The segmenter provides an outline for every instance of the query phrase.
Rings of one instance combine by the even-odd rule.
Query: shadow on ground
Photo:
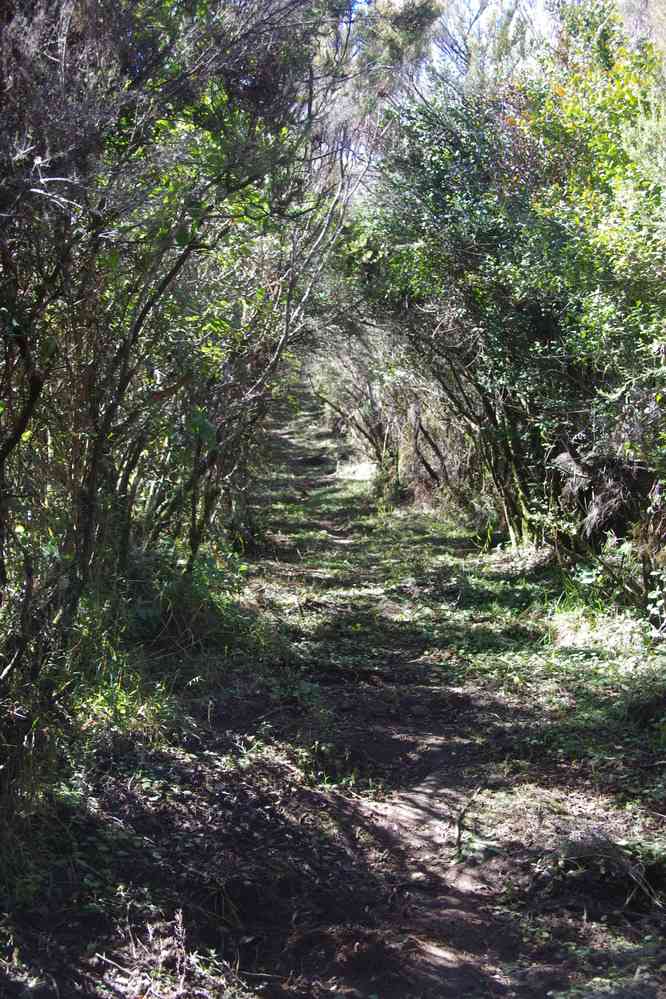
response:
[[[538,612],[554,582],[543,570],[514,574],[472,572],[467,559],[478,551],[463,534],[450,536],[425,515],[376,517],[365,484],[336,477],[336,446],[327,435],[311,433],[318,414],[307,412],[274,431],[260,503],[266,537],[251,560],[249,619],[268,618],[278,640],[253,659],[246,649],[236,663],[209,648],[208,677],[218,656],[222,682],[195,695],[196,662],[178,666],[185,678],[177,688],[188,736],[160,749],[111,740],[49,814],[50,828],[39,827],[39,815],[26,822],[25,841],[46,860],[31,866],[43,879],[0,923],[0,996],[248,997],[354,997],[358,999],[423,999],[597,995],[583,985],[598,978],[604,996],[664,996],[663,919],[644,892],[633,892],[621,863],[592,850],[571,865],[559,845],[600,825],[616,838],[627,829],[627,803],[660,773],[618,708],[615,693],[601,688],[582,714],[566,708],[546,713],[508,684],[514,652],[540,653],[548,632]],[[481,683],[466,658],[474,654],[493,667]],[[599,765],[622,745],[625,770]],[[594,813],[601,807],[616,825]]]

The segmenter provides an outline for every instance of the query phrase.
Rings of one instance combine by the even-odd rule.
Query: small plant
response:
[[[203,546],[192,561],[185,546],[179,542],[170,542],[158,546],[152,553],[138,556],[135,568],[135,576],[130,596],[132,621],[129,631],[129,638],[148,641],[177,637],[183,644],[197,645],[204,630],[208,639],[217,632],[224,629],[224,619],[231,600],[244,589],[248,565],[233,548],[212,544]]]
[[[485,554],[491,551],[497,540],[497,523],[495,519],[488,518],[484,529],[477,532],[474,538],[474,542],[478,547],[479,551]]]
[[[637,898],[649,906],[664,907],[663,893],[665,869],[663,851],[647,845],[615,842],[602,833],[592,831],[567,838],[557,850],[544,854],[536,866],[533,891],[545,891],[551,894],[558,891],[569,894],[576,883],[586,891],[595,880],[603,881],[606,892],[614,890],[624,893],[624,907]]]
[[[657,640],[666,639],[666,569],[660,566],[651,570],[648,575],[650,588],[647,593],[647,601],[646,608],[652,628],[652,637]]]

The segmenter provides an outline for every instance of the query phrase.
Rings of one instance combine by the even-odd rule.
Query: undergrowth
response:
[[[71,843],[64,833],[59,813],[75,801],[88,809],[91,776],[126,756],[183,742],[204,742],[211,723],[211,706],[224,701],[233,687],[262,689],[264,696],[279,695],[271,685],[271,669],[286,649],[273,625],[239,605],[238,598],[244,586],[247,566],[234,552],[204,551],[191,574],[183,575],[184,559],[174,552],[159,551],[135,573],[134,587],[119,600],[114,592],[83,604],[71,652],[65,660],[49,663],[42,671],[39,696],[13,708],[19,720],[31,713],[31,730],[24,736],[20,764],[12,783],[13,801],[0,817],[0,897],[24,904],[44,891],[43,871],[56,856],[66,864]],[[17,738],[6,727],[5,740]]]

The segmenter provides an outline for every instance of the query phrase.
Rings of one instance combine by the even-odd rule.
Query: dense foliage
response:
[[[446,81],[392,107],[389,140],[376,185],[348,231],[339,270],[364,301],[368,321],[390,332],[389,344],[376,342],[378,357],[391,350],[421,381],[399,402],[393,388],[382,389],[395,449],[405,445],[405,427],[411,423],[411,453],[432,485],[450,484],[455,469],[455,493],[469,496],[470,459],[496,499],[497,515],[514,538],[549,539],[571,554],[632,542],[630,554],[641,577],[623,587],[642,602],[662,587],[657,555],[662,543],[660,478],[663,474],[663,280],[662,142],[658,126],[663,114],[662,62],[648,40],[633,44],[610,3],[561,5],[557,49],[532,71],[493,92],[453,89]],[[488,517],[488,503],[476,500],[477,514]]]
[[[247,476],[256,430],[273,392],[276,371],[287,348],[308,332],[308,306],[354,181],[350,163],[352,121],[331,122],[323,111],[340,85],[350,13],[294,4],[64,2],[57,4],[20,3],[5,14],[1,54],[3,143],[0,166],[3,367],[0,373],[0,583],[3,589],[1,679],[3,783],[8,790],[41,739],[48,741],[48,717],[69,718],[74,671],[96,669],[94,647],[107,634],[120,635],[165,572],[183,601],[202,564],[235,564],[230,548],[248,535]],[[215,574],[216,591],[236,588],[235,572]]]
[[[0,372],[0,738],[3,805],[14,807],[58,732],[80,725],[90,680],[111,669],[129,641],[153,641],[175,627],[180,641],[195,608],[239,591],[242,573],[239,554],[254,538],[252,472],[270,409],[305,356],[336,417],[370,453],[391,496],[440,493],[481,527],[505,529],[513,539],[549,540],[570,559],[591,551],[622,592],[648,608],[658,630],[664,623],[663,398],[664,332],[664,79],[657,20],[646,18],[644,35],[628,34],[611,0],[556,4],[550,50],[538,58],[528,3],[481,4],[476,15],[426,1],[375,5],[244,0],[240,3],[88,0],[16,1],[3,12],[0,60],[2,147],[0,151],[0,317],[3,351]]]

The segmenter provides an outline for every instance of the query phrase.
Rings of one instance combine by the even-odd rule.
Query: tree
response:
[[[7,139],[0,163],[3,356],[0,425],[0,583],[3,589],[2,703],[12,707],[3,739],[14,762],[3,770],[3,781],[11,782],[37,721],[71,686],[67,665],[83,605],[116,610],[133,547],[158,543],[166,533],[186,554],[184,575],[191,574],[206,534],[238,477],[250,435],[266,406],[273,377],[287,345],[304,331],[306,307],[351,184],[349,128],[326,131],[325,109],[339,81],[342,65],[334,59],[315,75],[324,37],[331,33],[330,11],[299,2],[213,3],[195,8],[174,3],[114,4],[92,0],[64,0],[57,4],[17,3],[2,35],[3,129]]]
[[[626,138],[650,112],[660,68],[650,49],[629,50],[610,5],[575,5],[563,8],[559,49],[541,80],[504,89],[495,95],[460,95],[446,87],[399,105],[380,183],[349,236],[349,269],[368,305],[371,322],[391,326],[410,349],[413,364],[432,378],[452,420],[477,444],[479,457],[499,497],[506,526],[515,535],[540,533],[544,523],[560,523],[556,500],[571,486],[551,471],[554,456],[565,452],[587,487],[583,523],[569,525],[578,540],[625,528],[645,502],[645,476],[636,461],[648,457],[638,439],[655,440],[657,413],[649,417],[652,429],[629,428],[638,399],[652,412],[657,384],[654,359],[662,308],[650,256],[659,242],[661,186],[631,151]],[[654,468],[658,457],[653,447],[648,463]]]
[[[455,2],[448,4],[438,20],[434,33],[434,43],[436,58],[432,61],[431,72],[434,78],[467,91],[493,93],[502,85],[514,79],[520,70],[527,67],[544,44],[545,30],[543,13],[532,0],[479,0],[474,4]]]

